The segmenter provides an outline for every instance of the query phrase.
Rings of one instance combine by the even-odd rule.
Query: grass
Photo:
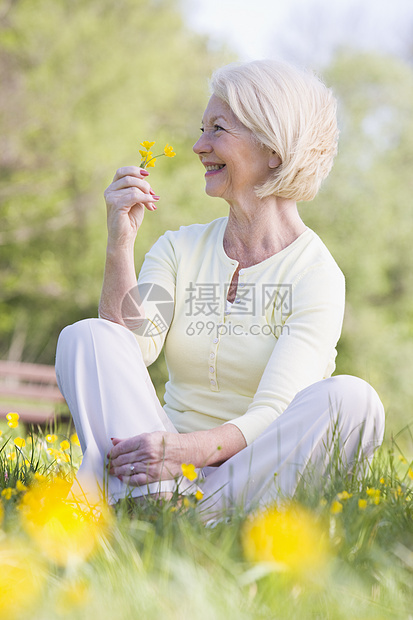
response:
[[[396,441],[389,442],[378,451],[368,470],[352,476],[345,475],[338,466],[322,486],[313,483],[310,476],[303,479],[294,498],[286,498],[274,509],[270,507],[258,515],[238,514],[205,527],[193,497],[184,505],[175,500],[169,503],[153,500],[138,504],[126,499],[110,510],[94,511],[91,519],[83,508],[67,511],[62,480],[70,479],[81,458],[80,448],[68,428],[39,429],[10,428],[4,422],[0,439],[0,489],[1,493],[0,560],[0,617],[48,619],[64,618],[85,619],[90,617],[128,619],[270,619],[409,619],[413,616],[413,465],[400,453]],[[26,446],[19,448],[13,441],[20,436]]]

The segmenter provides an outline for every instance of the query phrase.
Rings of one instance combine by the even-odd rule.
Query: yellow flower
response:
[[[411,468],[409,468],[407,473],[408,473],[409,478],[413,480],[413,469]]]
[[[360,510],[365,510],[367,506],[367,500],[365,499],[359,499],[358,502],[358,506]]]
[[[66,499],[70,489],[71,483],[61,478],[56,478],[51,482],[44,482],[34,483],[22,498],[19,506],[23,528],[48,558],[60,566],[64,566],[85,560],[95,549],[109,524],[109,513],[107,508],[103,506],[83,507],[76,501],[70,501]]]
[[[198,489],[196,493],[195,492],[195,497],[197,501],[198,501],[202,500],[203,496],[204,495],[202,491]]]
[[[185,464],[185,463],[181,465],[181,469],[184,477],[191,481],[195,480],[198,476],[198,475],[193,464]]]
[[[24,448],[26,444],[26,443],[25,439],[20,437],[16,437],[14,440],[14,444],[19,448]]]
[[[189,508],[191,505],[191,503],[188,497],[186,495],[183,500],[183,504],[185,508]]]
[[[154,140],[153,142],[146,141],[143,141],[143,142],[139,144],[144,147],[147,151],[148,150],[155,144]]]
[[[12,461],[16,459],[17,457],[16,458],[16,453],[15,452],[7,454],[7,460]]]
[[[61,450],[63,450],[64,451],[69,449],[70,448],[70,444],[69,441],[65,440],[61,442],[60,445]]]
[[[343,510],[343,506],[339,501],[335,500],[334,502],[333,500],[330,510],[331,514],[333,514],[333,515],[341,513]]]
[[[275,568],[282,569],[301,574],[316,572],[327,564],[328,552],[327,540],[318,522],[310,512],[299,506],[291,506],[285,509],[271,508],[260,512],[246,521],[243,528],[241,538],[244,552],[248,560],[254,562],[266,562],[273,563]]]
[[[16,618],[28,618],[33,617],[33,611],[36,607],[37,597],[41,594],[42,588],[45,583],[46,572],[35,552],[18,541],[9,539],[1,541],[0,548],[0,617],[12,620]]]
[[[370,488],[368,487],[366,491],[367,494],[377,506],[378,503],[379,505],[381,492],[379,489]]]
[[[172,157],[176,156],[176,154],[173,150],[173,147],[167,144],[164,149],[164,155],[166,155],[168,157]]]
[[[14,412],[11,412],[7,414],[6,417],[8,421],[8,426],[11,428],[17,428],[18,424],[19,417],[20,417],[18,413]]]
[[[385,482],[385,480],[383,476],[381,479],[380,477],[380,484],[383,484],[384,486]]]
[[[35,480],[38,482],[45,482],[46,480],[46,476],[37,472],[34,475]]]
[[[64,452],[55,451],[55,457],[58,463],[63,462],[67,463],[70,462],[70,455]]]
[[[353,495],[347,492],[348,491],[344,491],[342,492],[337,494],[337,499],[341,501],[350,499],[352,496]]]
[[[71,443],[76,445],[79,446],[80,446],[80,442],[76,433],[75,433],[71,435],[70,439]]]
[[[18,421],[20,416],[19,415],[18,413],[14,412],[9,412],[6,416],[7,420],[10,421]]]
[[[14,489],[10,488],[12,487],[7,487],[2,490],[1,495],[3,497],[7,500],[10,500],[12,496],[13,494],[14,496]]]
[[[0,437],[1,437],[3,433],[0,429]]]
[[[45,436],[47,437],[45,438],[48,443],[54,443],[56,442],[58,438],[57,435],[53,434],[49,434]]]
[[[148,167],[153,167],[155,166],[156,158],[152,158],[146,165],[146,169]]]
[[[19,479],[16,483],[16,490],[20,492],[28,491],[27,490],[27,486],[23,484]]]

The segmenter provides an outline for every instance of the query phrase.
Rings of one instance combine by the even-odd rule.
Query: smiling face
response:
[[[213,94],[205,111],[202,123],[202,134],[193,149],[205,167],[206,193],[211,196],[224,198],[230,204],[243,202],[248,198],[256,197],[253,189],[267,180],[272,168],[276,168],[280,164],[280,159],[265,147],[260,146],[249,129],[244,126],[233,113],[229,106]]]

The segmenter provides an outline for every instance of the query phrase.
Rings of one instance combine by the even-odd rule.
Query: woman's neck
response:
[[[241,208],[231,205],[223,241],[226,254],[240,263],[240,268],[245,268],[263,261],[282,250],[298,238],[307,228],[299,216],[296,203],[291,200],[271,197],[260,201],[249,208]]]

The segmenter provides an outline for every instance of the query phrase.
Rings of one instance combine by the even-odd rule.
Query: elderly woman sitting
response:
[[[384,409],[374,389],[361,379],[350,376],[331,377],[343,320],[345,285],[343,274],[319,237],[302,222],[295,203],[313,199],[331,168],[337,147],[336,102],[330,90],[315,76],[279,61],[257,61],[223,67],[212,76],[212,94],[203,116],[201,135],[193,148],[205,169],[206,194],[226,200],[230,213],[205,225],[195,224],[162,235],[146,255],[137,283],[132,249],[146,209],[153,211],[159,198],[150,187],[147,171],[133,166],[119,169],[105,193],[108,217],[107,259],[98,319],[89,319],[65,328],[59,338],[56,365],[59,384],[71,410],[84,455],[77,479],[86,488],[106,485],[111,502],[130,494],[135,497],[150,494],[166,496],[179,487],[183,492],[190,482],[181,479],[183,463],[198,467],[204,499],[200,508],[217,515],[236,505],[248,509],[294,491],[301,475],[310,463],[320,474],[325,471],[335,443],[349,469],[355,459],[369,458],[383,439]],[[146,368],[164,348],[169,375],[163,408],[159,402]]]

